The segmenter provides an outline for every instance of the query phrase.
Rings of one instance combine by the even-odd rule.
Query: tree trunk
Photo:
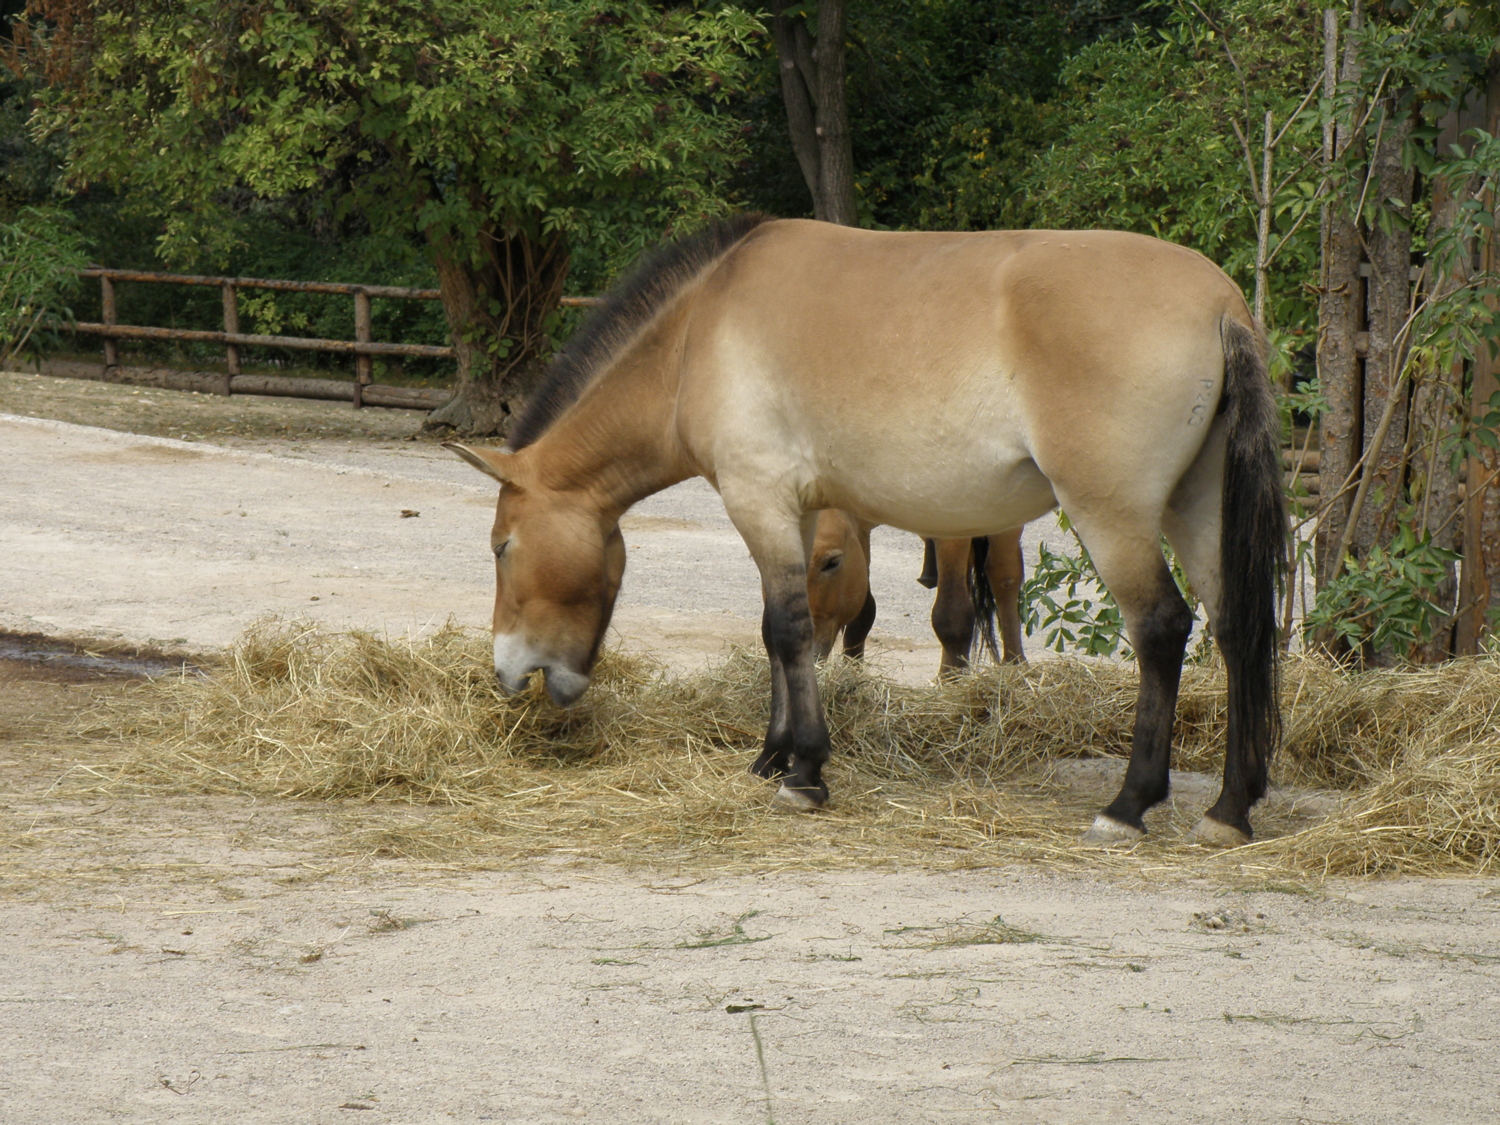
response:
[[[772,29],[777,51],[782,91],[794,153],[812,198],[815,218],[844,225],[858,225],[852,153],[845,93],[847,0],[819,0],[817,36],[812,35],[802,14],[788,15],[786,0],[772,0]]]
[[[1367,455],[1365,474],[1373,474],[1369,494],[1351,540],[1354,555],[1363,559],[1373,547],[1390,539],[1405,484],[1405,453],[1408,430],[1408,387],[1400,381],[1407,350],[1406,324],[1412,310],[1410,275],[1412,238],[1409,225],[1414,172],[1402,167],[1402,150],[1412,131],[1412,118],[1396,122],[1388,118],[1372,160],[1371,191],[1391,212],[1368,232],[1367,243],[1371,272],[1368,289],[1369,346],[1366,358],[1363,403],[1363,425]],[[1394,395],[1390,425],[1378,450],[1369,447]],[[1386,109],[1392,115],[1396,111],[1397,96],[1388,95]]]
[[[504,232],[488,226],[480,230],[478,251],[471,254],[450,238],[434,235],[429,240],[458,365],[454,398],[427,418],[425,429],[451,429],[470,436],[505,435],[513,416],[523,407],[543,368],[549,343],[549,318],[558,309],[570,257],[561,235],[539,241],[522,232]]]
[[[1468,460],[1463,522],[1463,559],[1459,590],[1459,609],[1455,632],[1455,651],[1459,654],[1478,654],[1487,627],[1487,616],[1500,590],[1500,451],[1485,449]],[[1470,416],[1482,416],[1488,411],[1490,398],[1500,391],[1500,360],[1483,345],[1473,366],[1470,400]],[[1489,62],[1484,127],[1493,136],[1500,127],[1500,54],[1494,54]],[[1500,240],[1492,229],[1481,235],[1480,269],[1489,273],[1500,271]],[[1499,201],[1492,199],[1485,202],[1492,211]]]
[[[1495,389],[1487,354],[1473,367],[1471,389],[1466,392],[1467,363],[1458,358],[1445,369],[1425,372],[1414,391],[1412,424],[1422,441],[1412,465],[1412,495],[1420,510],[1419,530],[1432,532],[1435,545],[1469,556],[1469,512],[1484,505],[1485,480],[1494,469],[1483,459],[1474,459],[1456,474],[1442,444],[1477,407],[1482,416]],[[1454,615],[1417,656],[1420,662],[1434,662],[1453,655],[1476,654],[1489,597],[1486,573],[1461,561],[1460,576],[1445,581],[1434,599],[1454,607]],[[1490,77],[1489,107],[1483,98],[1446,116],[1435,144],[1440,152],[1458,145],[1468,148],[1468,130],[1500,125],[1500,55],[1495,58],[1496,65]],[[1436,245],[1462,221],[1462,204],[1479,186],[1475,180],[1451,190],[1441,176],[1432,183],[1430,245]],[[1459,247],[1452,261],[1429,260],[1433,274],[1427,286],[1432,301],[1444,300],[1469,283],[1475,266],[1475,244],[1472,238]],[[1463,477],[1476,493],[1477,504],[1465,503]],[[1483,542],[1476,536],[1473,543],[1476,560],[1483,561]],[[1499,460],[1491,450],[1489,460]]]
[[[1465,366],[1461,359],[1442,367],[1431,367],[1418,373],[1411,400],[1409,490],[1419,534],[1431,532],[1434,544],[1447,550],[1461,547],[1463,526],[1457,521],[1460,483],[1444,447],[1445,440],[1454,430],[1464,404]],[[1433,184],[1430,243],[1459,222],[1459,200],[1438,181]],[[1418,663],[1438,663],[1454,653],[1454,620],[1451,616],[1435,630],[1432,640],[1422,645],[1414,657]],[[1426,283],[1434,302],[1452,294],[1466,282],[1472,257],[1471,251],[1445,272],[1432,276]],[[1450,564],[1445,578],[1431,596],[1436,603],[1455,608],[1456,568]]]
[[[1317,362],[1320,387],[1328,404],[1320,422],[1322,505],[1316,533],[1315,587],[1321,591],[1335,575],[1341,561],[1334,556],[1346,524],[1353,492],[1340,492],[1355,463],[1363,440],[1363,367],[1356,350],[1356,334],[1362,327],[1364,296],[1359,270],[1361,251],[1353,201],[1338,200],[1325,205]],[[1352,144],[1358,144],[1352,119],[1338,122],[1334,156],[1342,157]],[[1359,62],[1351,42],[1346,43],[1342,72],[1343,82],[1356,82],[1359,78]],[[1349,25],[1359,27],[1357,6]]]

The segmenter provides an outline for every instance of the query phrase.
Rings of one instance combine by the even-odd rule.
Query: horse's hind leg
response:
[[[1021,542],[1023,528],[1016,528],[1000,534],[990,536],[986,564],[986,574],[994,598],[1003,648],[1004,663],[1026,663],[1019,609],[1019,596],[1024,577],[1024,556]]]
[[[1231,681],[1246,674],[1220,611],[1220,599],[1223,586],[1221,571],[1222,484],[1224,452],[1224,427],[1216,427],[1202,453],[1174,491],[1164,516],[1164,531],[1195,595],[1201,600],[1212,625]],[[1268,779],[1268,764],[1264,756],[1251,753],[1242,734],[1238,730],[1227,740],[1223,784],[1218,799],[1194,827],[1193,835],[1205,843],[1234,846],[1249,842],[1253,835],[1248,812],[1264,794]],[[1231,710],[1231,726],[1237,719]]]
[[[1120,793],[1095,820],[1085,838],[1091,842],[1110,843],[1139,838],[1145,831],[1143,814],[1169,794],[1171,740],[1183,658],[1193,618],[1161,554],[1156,521],[1138,520],[1123,528],[1118,518],[1093,518],[1069,508],[1068,512],[1093,558],[1101,578],[1120,607],[1131,644],[1136,652],[1140,679],[1130,759]]]

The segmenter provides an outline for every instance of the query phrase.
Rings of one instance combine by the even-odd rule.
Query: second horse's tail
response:
[[[996,628],[997,602],[987,572],[989,541],[988,537],[976,537],[971,540],[970,559],[967,578],[971,603],[974,615],[974,627],[983,647],[998,664],[1002,661],[1002,653]]]

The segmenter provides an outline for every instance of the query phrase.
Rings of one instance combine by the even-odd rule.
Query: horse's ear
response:
[[[503,484],[514,483],[512,464],[513,453],[508,450],[470,447],[456,442],[444,442],[442,447],[451,451],[475,468]]]

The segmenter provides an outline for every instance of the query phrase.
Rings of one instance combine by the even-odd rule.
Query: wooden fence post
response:
[[[115,291],[112,279],[106,276],[101,276],[101,289],[102,323],[106,325],[114,325],[117,321]],[[118,349],[116,339],[106,335],[103,341],[104,363],[104,381],[113,381],[118,371]]]
[[[221,286],[224,329],[226,333],[239,333],[237,301],[237,291],[234,285],[227,282]],[[226,371],[220,393],[226,396],[231,395],[233,378],[241,373],[240,351],[238,345],[228,344],[226,348]]]
[[[358,290],[354,293],[355,311],[355,339],[357,343],[369,343],[372,339],[372,326],[370,297],[367,291]],[[355,363],[356,373],[352,404],[354,409],[360,409],[363,404],[363,391],[372,381],[373,357],[364,353],[356,353]]]

